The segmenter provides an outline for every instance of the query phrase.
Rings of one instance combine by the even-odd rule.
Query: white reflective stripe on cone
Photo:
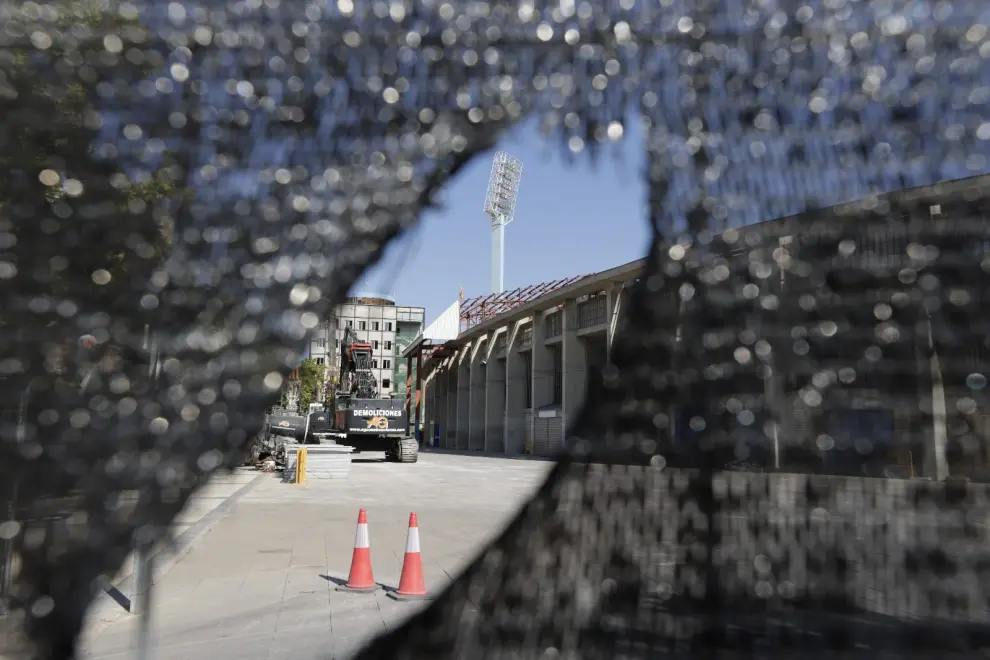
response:
[[[355,542],[355,548],[369,548],[370,544],[367,524],[358,524],[357,527]]]
[[[420,545],[419,540],[418,527],[410,527],[407,539],[406,553],[420,553]]]

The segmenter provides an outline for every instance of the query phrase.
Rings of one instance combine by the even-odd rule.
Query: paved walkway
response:
[[[155,581],[163,579],[180,558],[195,545],[198,540],[220,520],[234,501],[260,482],[266,476],[251,468],[240,468],[230,473],[216,474],[210,483],[195,494],[184,509],[174,520],[171,528],[174,544],[170,547],[162,547],[155,556]],[[112,582],[113,588],[100,596],[89,612],[90,624],[95,630],[103,629],[123,616],[127,616],[128,601],[133,594],[133,554],[125,560]]]
[[[418,513],[426,583],[430,590],[438,593],[504,524],[542,481],[552,463],[424,453],[417,464],[396,464],[356,459],[349,480],[312,482],[303,486],[284,484],[275,475],[264,475],[261,482],[238,499],[233,511],[196,544],[154,588],[154,660],[233,658],[245,660],[314,659],[326,660],[350,657],[371,637],[393,627],[423,606],[424,602],[395,602],[382,591],[372,595],[336,592],[335,587],[347,579],[358,510],[367,508],[375,578],[388,589],[398,584],[410,510]],[[89,660],[116,660],[131,657],[137,617],[127,616],[101,626],[95,625],[85,639],[83,657]]]

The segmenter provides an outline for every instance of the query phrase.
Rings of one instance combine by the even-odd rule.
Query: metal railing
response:
[[[561,336],[563,332],[563,312],[558,310],[547,315],[544,322],[544,339],[552,339]]]
[[[579,329],[584,329],[607,324],[609,320],[607,309],[607,295],[600,294],[592,297],[578,304],[578,325]]]
[[[528,325],[526,328],[522,329],[520,338],[519,343],[519,350],[524,350],[530,348],[532,345],[532,341],[533,329],[532,325]]]

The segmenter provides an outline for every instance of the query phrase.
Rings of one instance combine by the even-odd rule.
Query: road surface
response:
[[[383,463],[358,456],[348,480],[313,481],[303,486],[282,483],[277,475],[266,475],[238,498],[228,515],[217,523],[160,580],[153,591],[154,660],[206,660],[220,657],[243,660],[314,659],[335,660],[352,656],[370,637],[396,626],[425,603],[393,601],[384,591],[369,595],[337,592],[335,587],[347,579],[359,508],[367,509],[375,579],[389,589],[398,585],[410,511],[417,512],[427,589],[438,593],[491,537],[498,534],[516,510],[542,482],[551,462],[423,453],[416,464]],[[88,660],[121,660],[132,657],[137,617],[124,614],[113,620],[94,620],[84,638],[82,657]]]

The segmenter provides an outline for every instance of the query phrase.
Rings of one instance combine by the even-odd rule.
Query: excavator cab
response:
[[[332,399],[333,410],[332,411],[333,415],[332,419],[336,428],[341,429],[345,429],[345,416],[351,397],[348,390],[338,390],[334,395]]]

